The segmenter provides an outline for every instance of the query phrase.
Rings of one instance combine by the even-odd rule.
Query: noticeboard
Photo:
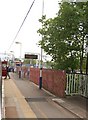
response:
[[[25,59],[38,59],[38,55],[29,54],[25,54]]]

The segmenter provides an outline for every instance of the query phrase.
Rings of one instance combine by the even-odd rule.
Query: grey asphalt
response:
[[[27,81],[26,83],[30,80],[24,79],[22,80],[23,79],[19,79],[16,73],[11,73],[11,76],[16,84],[17,84],[18,88],[22,90],[20,91],[24,94],[25,94],[25,98],[38,98],[36,97],[42,98],[44,97],[49,98],[56,103],[65,109],[69,111],[73,114],[80,118],[87,119],[88,119],[88,108],[87,110],[88,106],[87,107],[88,103],[88,99],[84,97],[76,95],[77,96],[67,96],[64,98],[60,98],[49,93],[47,92],[49,91],[44,91],[44,88],[43,90],[39,90],[37,85],[36,85],[33,83],[29,85],[31,85],[29,90],[28,92],[27,90],[28,84],[25,85],[27,86],[27,87],[23,87],[23,89],[22,89],[22,85],[24,86],[25,82],[25,80]],[[34,84],[35,87],[33,87],[33,84]],[[27,91],[27,92],[26,93],[23,91]]]

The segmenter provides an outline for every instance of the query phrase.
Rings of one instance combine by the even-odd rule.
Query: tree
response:
[[[57,17],[46,20],[46,16],[44,16],[39,20],[42,24],[42,29],[41,27],[38,31],[38,33],[44,37],[41,38],[43,39],[39,41],[39,44],[44,50],[48,54],[52,56],[52,60],[55,62],[54,67],[58,69],[67,69],[71,68],[72,70],[80,68],[81,73],[82,71],[83,61],[84,53],[85,37],[87,33],[88,28],[86,26],[88,23],[86,20],[86,14],[88,17],[87,13],[88,9],[88,2],[81,3],[77,2],[79,3],[72,2],[72,3],[63,2],[60,7],[60,9],[57,15]]]
[[[30,64],[30,63],[34,65],[35,63],[36,65],[36,60],[34,59],[24,59],[24,62],[22,63],[26,64]]]

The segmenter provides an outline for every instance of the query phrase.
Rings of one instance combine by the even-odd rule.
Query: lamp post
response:
[[[21,68],[22,70],[21,65],[21,56],[22,44],[21,42],[15,42],[15,43],[20,45],[20,63],[19,74],[19,78],[21,78]]]
[[[11,58],[13,62],[14,60],[14,51],[10,51],[11,55]]]
[[[41,63],[40,68],[40,72],[39,85],[39,89],[43,88],[42,87],[42,51],[43,53],[42,48],[41,46],[41,56],[40,54],[41,59],[40,62],[41,60],[40,65]],[[42,2],[42,16],[43,18],[44,10],[44,0]],[[42,27],[43,29],[43,25],[42,23]],[[42,38],[43,40],[43,35]]]
[[[14,59],[15,59],[14,55],[14,51],[10,51],[11,55],[11,60],[10,64],[13,68],[12,70],[14,73]]]
[[[20,45],[20,61],[21,59],[21,55],[22,47],[22,43],[20,42],[15,42],[15,43]]]

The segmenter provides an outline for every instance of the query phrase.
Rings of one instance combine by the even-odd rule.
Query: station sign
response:
[[[38,59],[38,55],[30,54],[25,54],[25,59]]]

